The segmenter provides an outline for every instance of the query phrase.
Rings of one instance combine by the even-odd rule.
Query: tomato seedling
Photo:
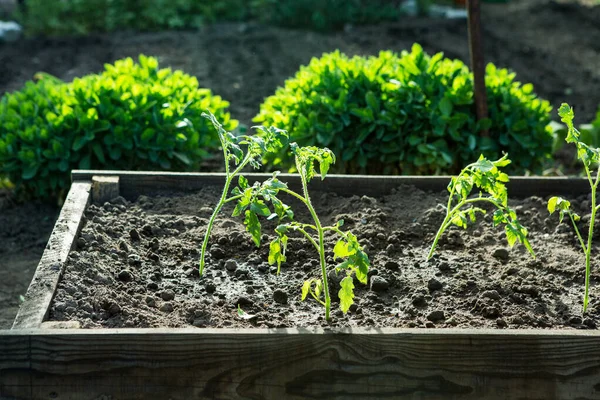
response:
[[[217,132],[222,146],[224,158],[226,179],[222,194],[210,218],[202,245],[199,267],[199,275],[203,275],[205,263],[205,255],[209,239],[214,222],[221,209],[227,202],[239,200],[233,215],[236,216],[245,210],[245,218],[244,223],[251,234],[256,246],[260,246],[260,224],[257,215],[271,215],[263,199],[255,195],[255,188],[249,188],[247,179],[239,173],[249,164],[256,169],[261,166],[261,159],[265,153],[277,151],[287,138],[287,132],[273,127],[253,127],[261,132],[261,135],[244,135],[236,136],[226,131],[213,114],[209,112],[201,115],[210,120]],[[287,213],[291,212],[288,207],[278,202],[274,208],[280,212],[279,215],[282,219]],[[239,186],[234,189],[230,198],[229,189],[234,178],[239,175]],[[269,199],[269,188],[264,186],[262,193]],[[277,185],[277,180],[271,180],[272,185]],[[236,167],[231,171],[231,163]],[[245,151],[239,146],[246,146]]]
[[[333,226],[323,226],[312,204],[308,189],[308,183],[316,175],[315,164],[318,163],[321,180],[325,179],[330,166],[335,162],[335,157],[331,150],[312,146],[306,147],[299,147],[296,143],[292,143],[290,147],[294,155],[296,168],[300,176],[302,187],[302,194],[297,193],[286,187],[278,189],[296,198],[306,206],[313,220],[313,224],[301,223],[294,221],[279,225],[276,229],[278,237],[270,243],[269,264],[278,264],[278,272],[282,262],[286,260],[285,253],[287,245],[289,232],[297,231],[307,238],[319,254],[321,273],[321,278],[312,278],[305,281],[302,288],[302,301],[306,299],[309,293],[318,302],[325,307],[325,319],[330,320],[331,301],[328,282],[328,270],[325,257],[324,232],[333,232],[340,236],[333,250],[335,259],[344,259],[335,268],[336,273],[342,271],[347,274],[340,282],[341,288],[338,293],[340,301],[340,308],[345,314],[354,302],[354,286],[352,274],[354,273],[359,282],[366,284],[368,269],[370,265],[369,258],[360,245],[356,236],[349,232],[341,231],[343,221],[339,221]],[[313,238],[312,234],[318,236]]]
[[[528,230],[518,221],[515,211],[508,206],[508,194],[505,183],[509,181],[508,175],[499,169],[511,163],[507,154],[495,161],[490,161],[481,155],[478,161],[469,165],[462,170],[458,176],[452,177],[448,190],[450,194],[446,208],[446,215],[436,235],[426,260],[431,259],[441,236],[452,224],[466,229],[468,222],[475,222],[477,213],[485,214],[486,210],[474,206],[475,203],[487,203],[493,205],[496,209],[493,215],[493,225],[497,226],[504,223],[506,236],[509,246],[513,246],[517,241],[525,246],[531,255],[535,258],[534,252],[527,238]],[[479,196],[469,198],[474,187],[480,188]]]
[[[584,241],[576,223],[581,219],[578,215],[572,211],[570,202],[561,197],[556,196],[549,199],[548,204],[548,211],[552,214],[558,209],[560,217],[560,222],[562,222],[565,214],[568,215],[572,223],[582,249],[585,255],[585,287],[583,305],[583,312],[586,312],[589,302],[589,286],[591,267],[591,256],[593,232],[596,214],[600,206],[596,205],[597,200],[596,196],[598,187],[600,180],[600,169],[597,170],[594,178],[593,175],[593,167],[597,168],[600,161],[600,149],[588,145],[581,140],[581,133],[573,126],[574,113],[571,107],[564,102],[560,107],[558,111],[562,121],[567,125],[568,131],[565,141],[576,145],[578,158],[583,164],[591,189],[591,211],[588,231],[587,244]]]

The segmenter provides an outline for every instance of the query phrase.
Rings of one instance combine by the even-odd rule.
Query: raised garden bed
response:
[[[357,285],[357,308],[344,315],[334,313],[331,325],[323,320],[321,307],[311,301],[299,302],[299,284],[310,272],[314,253],[291,241],[290,254],[279,278],[272,275],[264,262],[264,251],[255,249],[238,221],[230,220],[224,212],[211,243],[220,250],[209,253],[206,278],[193,275],[198,256],[192,249],[199,243],[208,203],[223,179],[220,174],[171,174],[75,171],[73,186],[12,330],[0,333],[0,399],[31,399],[245,398],[252,399],[336,398],[525,399],[600,398],[600,336],[594,328],[598,322],[598,303],[593,296],[589,312],[582,318],[580,308],[583,275],[582,260],[569,229],[560,228],[554,218],[542,217],[545,196],[560,194],[584,203],[589,187],[586,180],[559,178],[512,178],[508,191],[531,234],[537,262],[519,247],[506,252],[504,239],[484,221],[463,232],[449,231],[432,262],[425,263],[426,249],[441,217],[435,209],[449,180],[445,177],[381,177],[335,176],[311,184],[315,205],[326,221],[342,215],[365,243],[378,277],[389,285],[382,291]],[[237,303],[255,318],[237,318]],[[250,181],[265,179],[262,175],[247,175]],[[118,194],[125,199],[103,205]],[[282,288],[287,300],[274,299]],[[141,238],[132,241],[131,230],[135,229]],[[283,177],[292,185],[299,183],[291,176]],[[264,223],[264,234],[271,235],[272,228]],[[593,274],[592,293],[598,276]]]

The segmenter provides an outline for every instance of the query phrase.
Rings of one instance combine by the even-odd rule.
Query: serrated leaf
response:
[[[307,280],[303,283],[302,290],[301,300],[304,301],[309,293],[312,282],[312,279],[308,280]]]
[[[349,309],[354,302],[354,286],[352,277],[346,276],[340,283],[341,288],[338,293],[340,301],[340,307],[343,312],[347,313]]]
[[[261,237],[261,225],[256,214],[250,210],[246,210],[245,215],[244,224],[246,227],[247,232],[251,234],[254,244],[255,242],[256,247],[260,247]]]
[[[333,249],[334,253],[334,259],[343,258],[347,257],[355,252],[356,251],[351,249],[348,243],[343,240],[340,239],[336,244]]]
[[[256,200],[250,204],[250,210],[258,215],[265,217],[271,216],[271,212],[267,205],[261,200]]]

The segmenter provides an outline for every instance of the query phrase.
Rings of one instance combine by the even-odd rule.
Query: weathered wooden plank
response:
[[[96,204],[102,204],[115,198],[119,196],[120,192],[119,187],[119,176],[92,176],[92,201]]]
[[[43,321],[47,313],[66,260],[81,226],[83,213],[89,201],[91,184],[87,182],[75,181],[72,185],[64,205],[59,216],[31,283],[26,294],[24,303],[20,307],[19,311],[13,325],[13,329],[38,328]]]
[[[141,194],[148,195],[171,191],[193,191],[209,185],[223,186],[224,180],[224,173],[179,173],[157,172],[101,171],[75,170],[72,175],[74,180],[89,180],[94,176],[119,176],[121,195],[130,199],[134,199]],[[392,189],[402,185],[413,185],[420,189],[428,191],[444,191],[451,179],[447,176],[377,176],[355,175],[335,175],[330,175],[323,181],[317,178],[313,179],[310,184],[312,190],[325,190],[335,192],[341,195],[361,195],[375,196],[388,194]],[[516,176],[511,178],[508,187],[510,196],[520,198],[535,195],[542,197],[552,195],[566,195],[573,196],[590,193],[589,182],[584,178],[554,177],[526,177]],[[287,182],[296,190],[300,190],[300,184],[298,176],[294,174],[280,174],[281,179]],[[245,175],[251,182],[268,178],[270,174],[250,173]]]
[[[29,399],[224,399],[383,399],[545,399],[600,399],[600,336],[595,332],[561,332],[466,330],[354,329],[326,332],[317,329],[229,330],[203,329],[124,329],[118,330],[0,331],[0,398]],[[32,377],[29,384],[23,380],[28,376]]]

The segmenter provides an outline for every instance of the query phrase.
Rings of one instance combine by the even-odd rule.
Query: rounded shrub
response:
[[[66,83],[48,75],[38,74],[38,83],[28,82],[21,91],[5,95],[0,102],[0,176],[5,175],[15,184],[17,189],[37,197],[59,194],[70,185],[70,170],[75,169],[168,170],[197,170],[201,162],[210,152],[218,151],[220,141],[201,113],[210,109],[229,131],[237,126],[237,121],[231,120],[227,108],[229,103],[214,95],[207,89],[199,88],[197,79],[182,72],[159,68],[156,58],[140,56],[138,64],[129,58],[105,66],[105,71],[98,75],[91,75]]]
[[[442,53],[430,56],[416,43],[410,52],[404,50],[400,55],[387,51],[376,57],[348,57],[338,52],[326,54],[304,66],[272,96],[266,99],[254,121],[289,130],[290,142],[295,141],[303,146],[312,145],[329,147],[338,157],[336,172],[400,173],[405,174],[455,173],[482,153],[488,157],[499,158],[502,152],[508,152],[513,162],[512,171],[539,170],[551,155],[552,139],[549,125],[551,108],[548,102],[537,98],[530,84],[522,85],[514,80],[514,73],[487,65],[486,81],[490,118],[477,122],[474,109],[473,80],[468,68],[461,61],[444,58]],[[270,160],[277,168],[294,168],[285,150]],[[488,128],[489,136],[483,137],[477,132]]]

